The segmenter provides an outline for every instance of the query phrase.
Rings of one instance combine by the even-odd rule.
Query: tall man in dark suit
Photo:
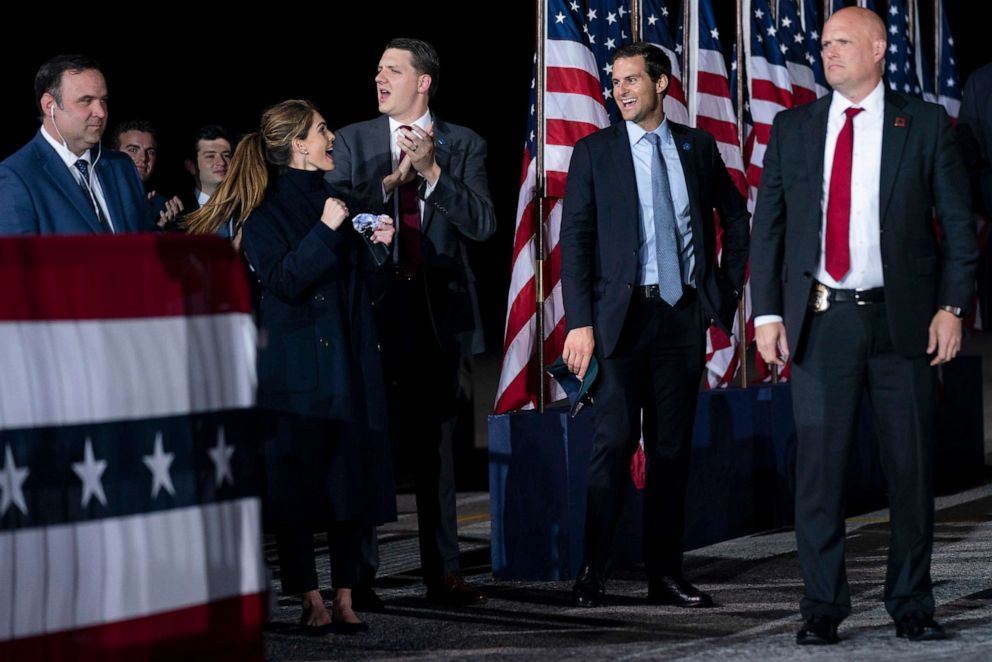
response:
[[[672,68],[664,51],[642,42],[618,49],[612,57],[613,94],[625,121],[585,137],[575,145],[569,169],[561,229],[562,282],[567,331],[562,358],[581,379],[595,353],[600,371],[594,389],[594,438],[589,470],[584,561],[572,595],[577,606],[593,607],[602,603],[614,531],[620,514],[630,460],[641,434],[641,412],[647,461],[644,512],[644,553],[651,602],[689,607],[709,607],[713,601],[686,581],[682,573],[682,540],[692,427],[705,354],[705,333],[711,319],[730,332],[744,278],[748,247],[748,216],[743,199],[733,185],[711,135],[666,120],[663,108]],[[718,212],[724,232],[722,264],[717,264],[713,209]]]
[[[792,354],[792,391],[798,438],[796,512],[797,546],[805,583],[799,644],[835,644],[838,624],[851,610],[844,560],[844,473],[857,411],[865,386],[870,394],[890,501],[891,537],[884,600],[901,636],[916,640],[944,636],[933,616],[930,564],[933,531],[932,442],[933,368],[955,357],[961,344],[961,313],[971,300],[977,252],[970,212],[967,174],[944,108],[885,90],[880,77],[887,46],[884,25],[874,12],[854,7],[837,11],[824,26],[822,41],[824,65],[833,93],[813,103],[777,114],[772,128],[753,225],[751,279],[758,350],[767,362],[782,365],[784,356]],[[940,227],[940,241],[934,229],[934,208]]]
[[[100,141],[107,122],[107,85],[96,61],[83,55],[59,55],[42,65],[35,78],[35,96],[43,124],[31,141],[0,164],[0,234],[78,234],[135,232],[151,229],[152,219],[139,177],[131,160],[123,154],[101,148]]]
[[[399,442],[399,455],[413,461],[423,575],[429,599],[447,604],[466,605],[485,601],[485,594],[466,585],[460,575],[452,452],[459,367],[462,357],[484,350],[473,276],[466,256],[466,240],[485,241],[494,233],[496,224],[485,172],[486,143],[470,129],[443,122],[427,106],[438,85],[439,61],[432,46],[416,39],[393,39],[384,50],[375,79],[380,117],[337,130],[334,151],[337,168],[326,177],[352,211],[386,214],[396,219],[395,268],[379,274],[380,297],[377,302],[387,383],[391,385],[392,432]]]

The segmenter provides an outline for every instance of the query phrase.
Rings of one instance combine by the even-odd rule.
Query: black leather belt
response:
[[[651,284],[649,285],[639,285],[634,287],[634,291],[640,298],[647,299],[660,299],[660,289],[658,284]]]
[[[638,285],[633,287],[634,293],[639,297],[646,300],[661,300],[660,289],[658,284],[651,284],[649,285]],[[693,299],[697,289],[689,285],[683,284],[683,293],[680,302]]]
[[[816,312],[822,312],[828,309],[832,303],[855,303],[859,305],[865,305],[884,302],[884,288],[854,289],[839,289],[831,288],[817,281],[812,290],[808,306]]]

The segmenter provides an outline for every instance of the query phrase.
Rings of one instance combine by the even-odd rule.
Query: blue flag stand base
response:
[[[588,406],[572,420],[566,407],[552,407],[541,414],[531,411],[489,416],[489,472],[491,515],[492,566],[494,577],[509,580],[573,580],[582,560],[587,471],[592,439],[592,411]],[[700,392],[694,426],[684,546],[688,550],[756,532],[792,525],[795,482],[796,437],[789,384],[763,384],[744,389],[735,388]],[[981,360],[977,357],[961,357],[943,367],[943,380],[938,384],[934,425],[935,433],[934,476],[939,490],[980,476],[984,469],[984,446]],[[864,399],[850,456],[847,480],[849,513],[863,512],[885,506],[885,482],[881,469],[868,399]],[[641,494],[629,480],[622,519],[616,531],[613,556],[616,567],[634,566],[641,561]]]

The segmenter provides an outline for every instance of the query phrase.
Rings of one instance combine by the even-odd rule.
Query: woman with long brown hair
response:
[[[283,592],[302,594],[302,625],[309,634],[356,632],[366,628],[352,610],[351,589],[372,580],[363,573],[361,546],[371,527],[396,518],[391,461],[385,427],[385,394],[371,305],[362,273],[372,264],[368,245],[348,222],[348,205],[330,195],[323,175],[333,169],[333,135],[316,109],[307,101],[289,99],[264,111],[259,132],[244,137],[234,152],[227,178],[205,206],[187,217],[185,225],[191,233],[212,233],[230,218],[262,290],[259,308],[258,405],[270,414],[265,446],[267,481],[266,498],[270,527],[275,530]],[[313,534],[327,530],[335,598],[329,615],[318,590]],[[370,241],[389,245],[394,231],[391,219],[381,215]]]

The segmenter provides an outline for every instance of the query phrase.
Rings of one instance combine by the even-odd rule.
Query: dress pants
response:
[[[598,355],[599,373],[593,392],[594,439],[589,467],[585,537],[585,560],[603,580],[609,575],[609,561],[615,528],[621,514],[631,458],[636,451],[643,424],[646,461],[643,531],[644,556],[649,582],[667,575],[681,575],[685,502],[692,431],[705,355],[705,324],[696,291],[687,287],[681,300],[673,307],[659,299],[648,299],[634,293],[615,353],[606,359]]]
[[[840,621],[850,613],[851,603],[845,568],[844,477],[858,409],[866,386],[871,400],[882,468],[887,481],[890,507],[891,535],[884,595],[886,609],[896,620],[913,609],[932,615],[934,608],[929,570],[933,535],[932,441],[933,371],[925,354],[907,359],[892,347],[884,303],[861,305],[835,302],[823,313],[809,313],[805,338],[791,369],[794,410],[798,438],[795,536],[806,590],[800,606],[804,618],[819,614]]]
[[[391,426],[400,463],[413,468],[421,561],[424,583],[429,584],[439,581],[446,573],[459,571],[459,554],[456,517],[456,491],[454,471],[453,445],[458,407],[457,401],[461,353],[453,341],[443,345],[430,313],[432,302],[428,298],[423,275],[410,278],[398,278],[393,282],[387,301],[387,346],[383,350],[390,401]],[[434,318],[443,319],[444,311],[434,310]]]
[[[313,531],[307,527],[294,527],[277,531],[276,538],[283,594],[298,594],[318,589]],[[327,534],[333,588],[353,589],[364,581],[362,569],[362,545],[371,527],[350,523],[335,523],[330,525]]]

